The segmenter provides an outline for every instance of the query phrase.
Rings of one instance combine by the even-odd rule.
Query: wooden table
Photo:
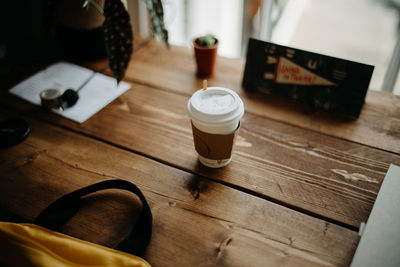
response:
[[[48,204],[67,192],[106,179],[119,178],[133,182],[141,188],[149,202],[154,216],[152,240],[145,257],[153,266],[216,266],[349,265],[359,240],[357,231],[360,223],[366,221],[390,163],[400,164],[400,98],[394,95],[378,92],[369,92],[359,120],[351,121],[321,112],[311,113],[302,107],[282,99],[255,93],[247,93],[240,87],[245,60],[218,58],[216,75],[208,80],[210,86],[228,87],[239,93],[245,104],[245,112],[232,161],[227,167],[215,170],[204,167],[198,162],[194,149],[190,121],[186,113],[186,103],[191,94],[201,87],[202,81],[196,78],[192,49],[173,46],[169,51],[157,41],[152,41],[134,54],[125,78],[132,85],[131,89],[83,124],[78,124],[43,110],[8,94],[7,90],[17,79],[2,84],[0,118],[19,116],[26,119],[32,127],[31,135],[23,142],[0,152],[0,205],[3,219],[21,218],[32,221]],[[115,246],[130,230],[140,206],[131,196],[111,190],[88,198],[82,211],[65,226],[64,233],[108,246]],[[20,72],[12,74],[20,79],[39,70],[39,65],[20,66]],[[95,69],[104,62],[87,64]]]

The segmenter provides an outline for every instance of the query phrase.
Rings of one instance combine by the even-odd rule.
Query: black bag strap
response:
[[[124,180],[116,179],[114,180],[107,180],[79,189],[63,196],[51,204],[39,214],[39,215],[36,219],[35,224],[42,226],[55,231],[61,231],[63,224],[75,214],[80,209],[81,197],[101,190],[110,189],[121,189],[129,191],[137,195],[142,203],[142,209],[141,214],[128,237],[119,244],[116,249],[142,257],[150,241],[152,230],[152,216],[150,208],[144,196],[137,186],[130,182]]]

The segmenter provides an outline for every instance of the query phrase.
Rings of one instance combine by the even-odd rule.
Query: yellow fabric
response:
[[[81,240],[31,224],[18,224],[14,223],[0,222],[0,266],[49,266],[53,267],[64,266],[123,266],[150,267],[150,264],[144,260],[136,256]]]

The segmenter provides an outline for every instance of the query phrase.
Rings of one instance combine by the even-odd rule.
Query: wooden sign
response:
[[[247,53],[247,58],[243,80],[243,87],[247,90],[253,91],[256,90],[285,97],[308,105],[312,108],[319,108],[331,112],[343,114],[354,118],[358,117],[364,102],[369,83],[373,72],[374,67],[369,65],[332,57],[302,50],[266,42],[250,38]]]

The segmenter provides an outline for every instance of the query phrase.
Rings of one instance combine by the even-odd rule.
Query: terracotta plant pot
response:
[[[208,77],[214,74],[215,69],[217,52],[218,44],[218,39],[216,39],[216,41],[215,45],[210,47],[206,47],[198,45],[196,41],[199,39],[197,38],[193,40],[193,44],[194,48],[197,67],[197,76],[200,77]]]

